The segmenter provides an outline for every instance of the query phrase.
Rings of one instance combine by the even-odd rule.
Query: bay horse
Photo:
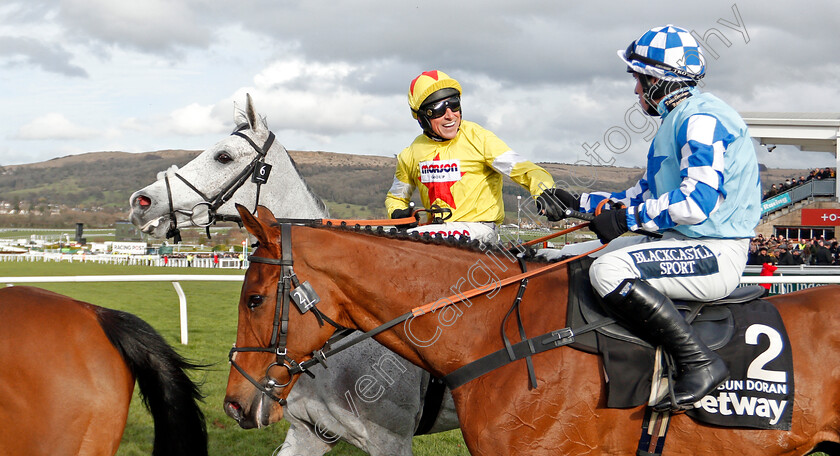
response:
[[[271,213],[261,208],[255,217],[240,207],[243,224],[260,241],[244,280],[239,305],[239,322],[225,402],[226,412],[240,422],[274,422],[281,414],[274,400],[290,399],[289,394],[300,376],[300,363],[307,364],[336,330],[332,324],[318,324],[327,318],[336,325],[370,331],[388,322],[403,321],[375,336],[378,342],[440,378],[483,356],[504,348],[500,331],[518,341],[517,325],[512,322],[500,330],[518,291],[516,286],[501,286],[521,272],[515,261],[506,263],[502,251],[449,245],[433,239],[408,240],[398,235],[382,236],[370,231],[321,226],[279,225]],[[605,382],[601,357],[562,346],[532,356],[538,387],[530,390],[525,360],[513,362],[468,382],[452,391],[466,444],[473,455],[622,455],[635,454],[645,406],[626,409],[607,408]],[[700,424],[684,414],[673,415],[665,449],[669,455],[804,455],[822,442],[840,442],[840,348],[839,286],[824,286],[768,299],[784,319],[791,343],[796,390],[790,431],[725,428]],[[565,327],[568,281],[566,263],[530,278],[520,304],[521,320],[530,337]],[[303,289],[306,314],[286,305],[285,292],[291,276],[294,294]],[[525,261],[528,271],[546,265]],[[377,391],[376,383],[366,384],[368,394]]]
[[[115,454],[121,441],[136,380],[145,404],[153,416],[155,432],[153,455],[207,455],[207,437],[203,414],[196,403],[201,397],[198,387],[187,375],[185,370],[199,367],[185,360],[146,322],[130,313],[104,308],[35,287],[15,286],[0,289],[0,448],[0,454],[36,456],[71,455],[97,456]]]
[[[254,210],[257,204],[266,206],[278,216],[290,218],[327,218],[329,214],[324,203],[307,185],[287,151],[268,128],[266,122],[255,110],[252,98],[247,94],[244,110],[235,110],[234,133],[204,151],[180,169],[172,169],[160,174],[157,181],[130,196],[130,220],[144,232],[160,238],[174,235],[181,228],[210,224],[215,221],[238,219],[235,203]],[[325,454],[341,439],[375,456],[412,455],[411,440],[414,435],[457,429],[458,423],[451,395],[425,371],[403,360],[387,378],[379,376],[384,381],[393,380],[381,398],[372,402],[361,401],[355,394],[356,383],[371,373],[381,360],[388,360],[392,353],[375,341],[370,340],[346,350],[331,360],[329,369],[315,366],[316,378],[302,378],[285,410],[285,417],[291,424],[279,456],[295,455],[318,456]],[[262,162],[272,166],[262,185],[252,176]],[[262,426],[260,422],[240,422],[243,427]]]

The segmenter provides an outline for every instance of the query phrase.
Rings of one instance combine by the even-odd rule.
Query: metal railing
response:
[[[212,257],[196,256],[190,260],[184,256],[174,257],[169,257],[165,260],[162,255],[136,255],[114,254],[73,254],[52,252],[38,253],[0,254],[0,262],[56,262],[114,264],[119,265],[170,267],[186,267],[240,269],[247,268],[248,262],[246,258],[241,259],[229,257],[219,257],[218,267],[214,263]]]
[[[835,191],[836,179],[832,179],[810,180],[791,189],[766,199],[762,202],[763,214],[767,215],[806,199],[817,196],[835,196]]]
[[[778,266],[773,276],[759,276],[762,266],[748,264],[741,279],[741,284],[758,284],[767,283],[771,284],[770,295],[789,293],[816,286],[828,284],[840,284],[840,266],[820,266],[812,265]]]

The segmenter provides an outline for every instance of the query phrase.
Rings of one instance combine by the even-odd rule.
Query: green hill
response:
[[[0,203],[5,203],[0,209],[0,226],[71,227],[78,221],[91,227],[108,226],[129,216],[128,198],[135,191],[155,181],[157,174],[173,165],[184,166],[201,151],[164,150],[144,153],[96,152],[62,157],[39,163],[0,167]],[[323,152],[289,151],[301,173],[316,194],[326,201],[333,217],[379,218],[384,216],[384,197],[392,182],[396,159],[392,157],[371,156]],[[558,180],[579,191],[588,188],[610,191],[627,189],[641,176],[642,168],[583,166],[555,163],[540,163]],[[762,169],[762,177],[766,187],[792,176],[807,174],[807,170]],[[525,196],[527,192],[508,180],[504,189],[504,200],[509,213],[515,213],[517,195]],[[9,211],[29,210],[27,216],[8,215]]]

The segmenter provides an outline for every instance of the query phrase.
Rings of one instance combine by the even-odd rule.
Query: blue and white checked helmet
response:
[[[702,51],[694,37],[686,30],[669,24],[663,27],[652,28],[630,44],[626,50],[617,51],[618,56],[628,65],[628,71],[649,75],[667,81],[697,81],[705,75],[705,62]]]

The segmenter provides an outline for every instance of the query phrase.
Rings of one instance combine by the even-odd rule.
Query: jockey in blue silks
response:
[[[549,221],[562,219],[566,208],[592,213],[603,199],[609,199],[611,210],[604,210],[591,221],[590,228],[607,247],[598,252],[589,272],[592,285],[610,311],[623,323],[671,355],[678,369],[674,387],[674,400],[664,400],[655,406],[659,410],[690,408],[729,376],[728,369],[724,361],[700,340],[675,307],[671,299],[709,301],[725,297],[736,288],[746,264],[749,243],[760,218],[761,189],[756,155],[746,124],[735,110],[713,95],[701,92],[695,85],[706,74],[701,48],[688,31],[669,25],[649,30],[618,54],[636,80],[636,92],[641,106],[650,116],[661,116],[661,124],[650,146],[645,174],[633,187],[619,193],[595,192],[574,195],[560,188],[548,189],[536,202]],[[619,236],[634,229],[663,233],[661,238],[645,236]]]

